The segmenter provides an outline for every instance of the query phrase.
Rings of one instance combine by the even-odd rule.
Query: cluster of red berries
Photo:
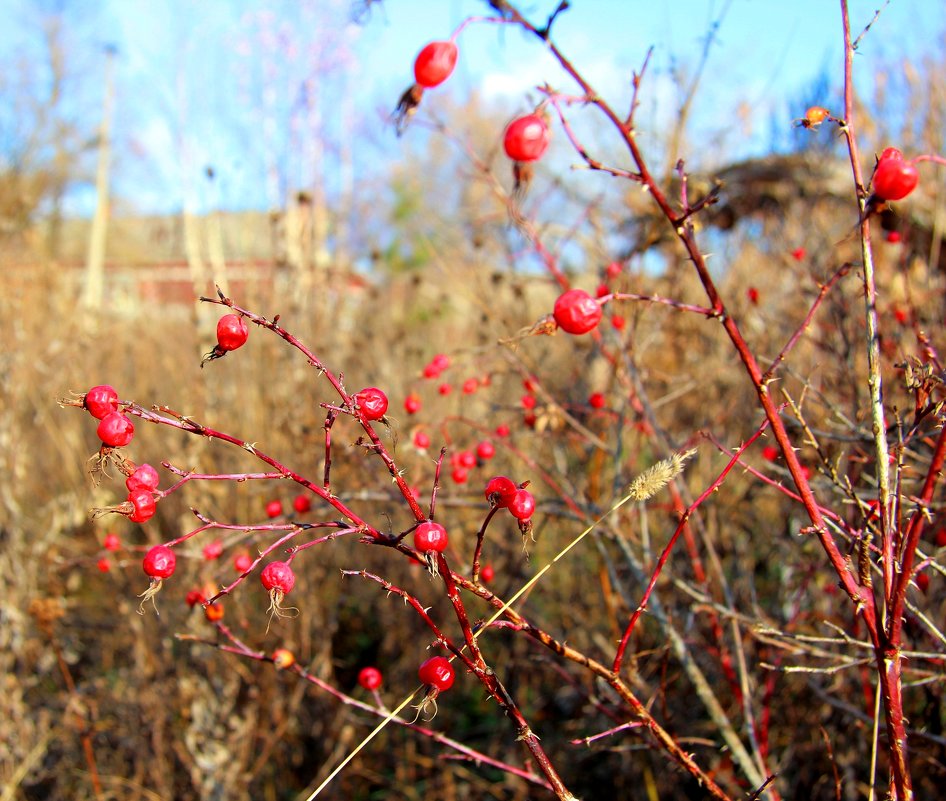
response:
[[[536,506],[535,497],[526,489],[528,482],[518,485],[510,478],[501,475],[492,477],[487,483],[484,494],[491,507],[501,509],[507,509],[517,521],[521,532],[524,536],[532,533],[532,519]]]

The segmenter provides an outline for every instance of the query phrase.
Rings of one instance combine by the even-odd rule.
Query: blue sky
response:
[[[101,109],[105,44],[116,47],[115,157],[112,186],[127,210],[167,213],[187,202],[198,211],[216,206],[266,208],[288,190],[323,176],[329,188],[343,180],[325,167],[346,143],[357,151],[357,166],[381,169],[402,152],[384,118],[411,80],[414,54],[429,40],[447,37],[465,16],[488,13],[487,4],[473,0],[388,0],[374,5],[361,26],[349,25],[349,0],[288,0],[266,3],[220,0],[60,0],[6,0],[8,27],[0,35],[4,66],[12,62],[32,64],[36,93],[42,96],[44,69],[39,35],[44,14],[62,9],[69,82],[68,112],[91,130]],[[841,48],[839,3],[829,0],[679,0],[675,4],[626,0],[575,0],[555,25],[554,38],[603,95],[626,107],[631,72],[640,67],[648,46],[655,47],[641,113],[653,130],[672,118],[680,93],[674,76],[692,71],[713,21],[720,22],[693,113],[696,126],[723,137],[719,155],[728,157],[770,146],[770,120],[791,119],[792,106],[827,68],[839,86]],[[539,44],[508,26],[473,25],[461,34],[458,70],[438,92],[460,101],[475,90],[486,102],[514,113],[524,107],[531,88],[546,81],[566,93],[573,89]],[[936,0],[892,0],[863,44],[858,62],[863,86],[877,67],[895,65],[899,54],[929,52],[941,46],[946,25],[946,5]],[[881,0],[851,0],[852,25],[857,32],[870,20]],[[91,208],[93,196],[88,183],[71,194],[70,209],[79,214]],[[548,0],[530,0],[519,7],[538,21],[556,4]],[[209,184],[202,171],[212,164],[218,177]]]

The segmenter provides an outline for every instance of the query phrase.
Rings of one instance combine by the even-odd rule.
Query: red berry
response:
[[[223,554],[223,543],[221,539],[217,539],[204,546],[202,552],[203,558],[207,561],[212,561],[217,559]]]
[[[492,506],[499,508],[506,508],[515,496],[518,490],[516,484],[509,478],[505,476],[495,476],[488,481],[485,490],[485,494],[486,498]]]
[[[941,528],[935,532],[934,541],[937,547],[942,547],[946,546],[946,528]]]
[[[526,394],[521,397],[521,404],[523,408],[527,410],[531,410],[535,408],[537,403],[537,400],[535,396],[530,394]]]
[[[484,440],[479,442],[476,448],[476,454],[479,459],[485,461],[491,459],[495,454],[495,447],[490,440]]]
[[[136,468],[132,475],[127,478],[125,483],[128,490],[133,491],[137,489],[146,489],[150,491],[156,490],[160,480],[159,475],[155,468],[148,464],[142,464]]]
[[[609,280],[613,280],[621,274],[623,270],[623,266],[621,262],[617,261],[613,261],[606,266],[606,275]]]
[[[902,238],[901,232],[894,230],[887,232],[886,241],[891,244],[896,244],[900,242]]]
[[[418,525],[414,532],[414,543],[415,549],[422,553],[433,552],[441,552],[446,549],[448,542],[448,537],[446,529],[441,525],[433,521],[425,521]]]
[[[459,466],[467,468],[472,468],[476,466],[476,455],[471,451],[465,450],[458,453],[458,460]]]
[[[468,479],[468,468],[462,467],[457,467],[451,472],[451,477],[454,483],[461,484],[465,483]]]
[[[465,394],[472,394],[476,392],[479,386],[479,382],[477,378],[472,377],[465,380],[462,385],[462,392]]]
[[[602,309],[596,300],[583,290],[579,289],[571,289],[562,294],[554,304],[553,315],[558,326],[568,333],[578,335],[587,333],[596,327],[602,316]]]
[[[405,411],[409,414],[414,414],[421,410],[422,404],[420,397],[412,393],[405,398],[404,405]]]
[[[275,561],[267,564],[263,569],[260,576],[261,582],[266,590],[280,592],[284,595],[289,593],[293,589],[295,582],[295,575],[290,565],[286,562],[279,561]]]
[[[904,325],[908,323],[909,319],[909,313],[907,310],[897,306],[894,310],[894,316],[897,321],[900,325]]]
[[[611,290],[608,285],[603,283],[598,286],[595,293],[597,298],[601,298],[611,294]]]
[[[424,88],[430,88],[438,86],[448,78],[454,70],[458,56],[458,47],[451,41],[435,41],[426,45],[416,57],[414,65],[415,81]]]
[[[244,319],[236,314],[227,314],[219,319],[216,330],[218,347],[221,351],[233,351],[244,345],[248,338],[248,327]]]
[[[442,353],[438,353],[432,358],[431,363],[438,372],[442,372],[450,366],[450,360],[448,356]]]
[[[444,396],[449,395],[452,391],[452,386],[448,383],[442,383],[438,388],[439,394]]]
[[[360,669],[358,676],[358,684],[363,688],[370,691],[374,691],[380,687],[382,682],[382,675],[380,670],[371,666]]]
[[[97,562],[97,567],[100,572],[106,573],[110,571],[111,567],[111,564],[107,557],[101,557]]]
[[[293,507],[296,512],[300,514],[304,514],[311,510],[311,500],[308,494],[298,494],[293,500]]]
[[[448,690],[453,685],[455,677],[455,671],[449,660],[442,656],[434,656],[425,661],[420,667],[418,673],[420,681],[424,684],[435,688],[439,691]]]
[[[84,406],[94,418],[101,419],[111,412],[117,411],[118,407],[118,395],[115,389],[109,385],[100,385],[90,388],[84,397]]]
[[[791,251],[791,255],[794,260],[798,261],[802,261],[806,255],[806,251],[804,247],[799,247]]]
[[[217,602],[204,608],[204,614],[207,621],[213,623],[220,621],[224,616],[224,608],[221,602]]]
[[[762,455],[765,460],[770,461],[774,461],[778,458],[779,454],[779,450],[776,446],[770,445],[765,445],[762,450]]]
[[[281,500],[272,500],[266,503],[265,512],[268,518],[276,518],[283,514],[283,508]]]
[[[143,489],[137,489],[129,493],[128,500],[133,505],[133,511],[129,516],[129,520],[136,523],[143,523],[148,521],[155,514],[156,508],[156,502],[153,494],[151,490]]]
[[[615,330],[619,331],[623,330],[626,326],[626,321],[623,316],[618,314],[611,315],[610,321],[612,326]]]
[[[365,420],[372,421],[376,421],[383,418],[388,408],[388,400],[383,391],[375,387],[368,387],[355,394],[355,399],[359,407],[360,413]]]
[[[424,450],[430,446],[430,437],[424,431],[417,431],[414,436],[413,441],[416,448]]]
[[[491,564],[487,563],[487,564],[483,566],[480,572],[480,578],[482,582],[488,583],[492,581],[494,577],[495,573],[494,569]]]
[[[885,201],[896,201],[908,196],[917,186],[919,177],[916,166],[910,162],[903,161],[902,154],[898,157],[889,157],[880,159],[875,170],[872,182],[872,192],[878,198]]]
[[[747,295],[748,299],[753,305],[757,305],[759,300],[759,292],[757,288],[752,286],[747,289]]]
[[[285,648],[277,648],[272,655],[272,660],[275,667],[280,670],[287,669],[293,665],[296,661],[293,652]]]
[[[134,434],[134,426],[131,420],[122,413],[114,411],[105,415],[101,420],[97,428],[97,435],[104,445],[111,447],[120,447],[130,444]]]
[[[253,561],[252,557],[247,553],[243,552],[236,555],[234,558],[233,564],[236,571],[242,574],[248,571],[252,567]]]
[[[508,507],[513,516],[519,520],[523,521],[531,518],[535,510],[535,500],[532,494],[526,489],[518,489],[514,496],[510,502]]]
[[[423,373],[424,378],[434,378],[440,376],[440,371],[432,362],[424,366]]]
[[[550,132],[547,124],[543,118],[536,114],[530,114],[513,120],[507,127],[504,136],[504,148],[507,156],[515,161],[526,162],[536,161],[544,155],[550,143]]]
[[[916,575],[916,583],[919,589],[925,593],[929,586],[930,582],[930,578],[927,573],[923,572]]]
[[[103,541],[103,546],[105,550],[113,552],[119,550],[121,546],[120,538],[115,533],[111,533],[106,535]]]
[[[495,430],[496,436],[500,438],[506,438],[510,436],[510,430],[508,425],[504,424],[499,424]]]
[[[149,577],[157,579],[165,579],[169,577],[174,573],[176,565],[176,557],[172,549],[165,545],[156,545],[149,550],[146,554],[143,561],[143,567],[144,571]]]
[[[589,397],[588,402],[591,407],[595,409],[601,409],[605,407],[606,403],[605,395],[599,392],[594,392]]]
[[[206,599],[202,591],[198,589],[193,589],[187,592],[185,599],[186,604],[190,607],[193,607],[199,604],[203,604],[206,600]]]

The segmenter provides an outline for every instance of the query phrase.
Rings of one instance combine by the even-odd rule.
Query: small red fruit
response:
[[[213,561],[219,558],[223,552],[223,543],[221,539],[216,539],[204,546],[202,552],[203,558],[207,561]]]
[[[896,201],[908,196],[917,186],[919,177],[917,169],[913,163],[903,160],[902,154],[880,158],[876,167],[872,182],[872,190],[874,195],[882,201]]]
[[[765,445],[762,450],[762,455],[764,459],[768,461],[773,462],[778,458],[779,454],[779,450],[776,446],[770,445]]]
[[[120,412],[114,411],[105,415],[101,420],[97,428],[97,435],[104,445],[111,447],[123,447],[130,443],[134,435],[134,426],[131,420]]]
[[[272,655],[272,661],[277,670],[289,669],[295,662],[294,654],[289,649],[283,648],[277,648]]]
[[[293,500],[293,508],[297,513],[302,514],[309,512],[311,509],[311,500],[308,494],[298,494]]]
[[[452,391],[452,386],[448,383],[442,383],[438,388],[439,394],[444,396],[449,395]]]
[[[191,608],[199,604],[203,604],[206,600],[206,599],[203,593],[200,589],[193,589],[188,591],[185,597],[186,604]]]
[[[242,574],[247,572],[252,567],[253,561],[252,557],[247,553],[243,552],[236,555],[234,558],[233,564],[236,571]]]
[[[144,489],[152,491],[157,489],[160,479],[159,475],[155,468],[148,464],[142,464],[125,480],[126,487],[130,492],[139,489]]]
[[[414,436],[413,441],[416,448],[423,450],[427,449],[430,445],[430,437],[424,431],[417,431]]]
[[[527,410],[531,410],[535,408],[537,404],[537,400],[535,396],[531,394],[526,394],[521,397],[521,406]]]
[[[791,251],[791,255],[794,260],[798,261],[802,261],[806,256],[806,251],[804,247],[798,247]]]
[[[946,547],[946,528],[941,528],[936,531],[934,538],[935,545],[938,547]]]
[[[606,399],[603,393],[599,392],[594,392],[589,397],[588,402],[591,407],[595,409],[601,409],[605,407],[606,403]]]
[[[457,62],[458,54],[458,49],[455,43],[451,41],[435,41],[428,44],[420,51],[415,60],[414,67],[415,81],[424,88],[433,88],[444,82],[452,73]]]
[[[165,545],[155,545],[146,554],[143,560],[143,569],[146,574],[153,579],[162,580],[170,577],[174,573],[176,566],[176,556],[171,548]]]
[[[113,552],[119,550],[121,547],[121,543],[119,538],[114,532],[106,535],[103,541],[103,546],[105,550]]]
[[[415,549],[422,553],[435,552],[442,552],[446,549],[448,542],[448,537],[446,529],[441,525],[433,521],[425,521],[418,525],[414,532],[414,543]]]
[[[284,595],[288,594],[293,589],[295,582],[295,576],[291,567],[288,562],[274,561],[267,564],[262,571],[260,576],[261,582],[266,590],[274,593],[278,592]]]
[[[480,578],[482,582],[487,583],[491,582],[495,575],[495,571],[491,564],[487,563],[487,564],[483,566],[480,572]]]
[[[485,490],[485,496],[492,507],[503,508],[508,507],[518,491],[516,484],[509,478],[505,476],[495,476],[488,481]]]
[[[90,388],[84,397],[84,406],[94,418],[101,419],[111,412],[117,411],[118,407],[118,395],[115,389],[109,385],[100,385]]]
[[[606,276],[608,280],[613,280],[621,274],[623,270],[623,266],[621,262],[617,261],[613,261],[606,266]]]
[[[422,404],[420,397],[417,395],[412,393],[405,398],[404,405],[405,411],[409,414],[415,414],[420,411]]]
[[[446,354],[438,353],[432,357],[431,363],[438,372],[442,372],[450,366],[450,359]]]
[[[930,578],[928,574],[924,572],[920,572],[922,573],[917,574],[915,580],[918,587],[924,593],[928,590],[930,582]]]
[[[477,444],[476,453],[478,459],[485,461],[492,459],[495,454],[495,447],[491,441],[487,440],[483,440]]]
[[[513,516],[520,521],[530,520],[535,510],[535,500],[532,494],[526,489],[519,489],[510,502],[508,507]]]
[[[426,685],[434,688],[439,691],[446,691],[452,687],[455,679],[455,671],[449,660],[442,656],[434,656],[425,661],[419,668],[418,674],[421,682]]]
[[[568,333],[578,335],[587,333],[597,326],[602,316],[602,309],[596,300],[583,290],[579,289],[572,289],[565,292],[556,300],[553,311],[554,318],[559,327]]]
[[[806,128],[813,128],[819,125],[830,116],[830,112],[825,108],[818,106],[813,106],[808,108],[802,121],[802,126]]]
[[[111,568],[111,564],[107,557],[101,557],[97,562],[97,567],[99,571],[105,573],[109,572]]]
[[[129,516],[129,520],[136,523],[143,523],[148,521],[154,516],[156,509],[156,502],[153,494],[151,490],[143,489],[137,489],[129,493],[128,497],[128,501],[132,504],[133,510]]]
[[[500,438],[506,438],[510,436],[510,429],[508,425],[504,424],[499,424],[495,430],[496,436]]]
[[[621,315],[617,314],[613,314],[610,319],[611,324],[614,329],[618,331],[622,331],[626,326],[626,319]]]
[[[894,316],[897,322],[901,325],[906,325],[909,321],[909,312],[901,307],[896,307],[894,310]]]
[[[463,381],[462,388],[462,392],[465,394],[472,394],[476,392],[479,386],[479,382],[477,378],[471,377]]]
[[[504,149],[508,157],[515,161],[524,162],[536,161],[544,155],[550,143],[550,132],[547,124],[543,118],[536,114],[529,114],[514,120],[507,126],[504,136]]]
[[[238,349],[247,342],[249,330],[246,321],[238,314],[226,314],[218,321],[216,330],[217,340],[217,347],[222,351],[228,352]]]
[[[211,605],[204,607],[204,614],[207,621],[213,623],[219,622],[224,616],[224,605],[218,601]]]
[[[759,301],[759,292],[757,288],[751,285],[747,290],[747,298],[753,305],[757,305]]]
[[[283,514],[283,508],[281,500],[272,500],[266,503],[265,512],[268,518],[273,518],[278,517]]]
[[[886,235],[886,242],[892,244],[896,244],[901,242],[902,236],[900,232],[895,230],[890,230]]]
[[[368,666],[361,669],[358,675],[358,684],[363,688],[370,691],[378,690],[382,683],[382,674],[380,670],[375,667]]]
[[[468,469],[475,467],[477,463],[475,454],[472,451],[466,450],[459,452],[457,462],[460,466]]]
[[[362,417],[368,421],[374,421],[381,420],[384,416],[388,408],[388,399],[383,391],[375,387],[367,387],[354,395]]]
[[[455,484],[462,484],[467,482],[469,470],[464,467],[457,467],[451,472],[451,477]]]

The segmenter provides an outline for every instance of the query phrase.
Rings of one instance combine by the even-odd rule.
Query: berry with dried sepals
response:
[[[553,314],[555,321],[560,328],[570,334],[581,335],[589,332],[595,328],[601,320],[602,312],[600,304],[586,292],[580,289],[571,289],[559,296],[554,305]]]
[[[128,500],[132,506],[132,511],[128,516],[129,520],[136,523],[142,523],[146,522],[152,518],[156,511],[156,502],[152,491],[147,489],[137,489],[130,492],[128,496]]]
[[[289,563],[281,561],[274,561],[267,564],[261,572],[260,579],[263,586],[270,594],[270,624],[273,616],[282,617],[289,617],[299,613],[296,608],[285,608],[281,606],[282,599],[293,589],[296,580],[295,575]]]
[[[372,666],[366,666],[359,671],[357,682],[363,688],[369,691],[375,691],[382,685],[382,674],[380,670]]]
[[[900,200],[912,193],[918,184],[919,176],[916,166],[911,162],[904,160],[902,154],[894,148],[888,148],[881,157],[876,166],[871,186],[874,197],[882,201],[895,201]]]
[[[146,554],[142,563],[143,570],[150,579],[150,584],[147,590],[138,597],[142,599],[138,609],[139,615],[144,613],[144,604],[150,599],[154,605],[154,597],[160,591],[164,579],[168,578],[174,573],[176,566],[176,556],[170,547],[164,544],[153,546]]]
[[[230,313],[221,317],[218,321],[216,329],[217,343],[210,353],[206,354],[201,362],[201,367],[206,362],[223,357],[227,353],[240,348],[247,342],[249,330],[247,324],[242,315]]]
[[[505,476],[495,476],[488,481],[485,490],[485,497],[493,508],[507,508],[515,496],[518,490],[516,484],[509,478]]]
[[[84,397],[83,405],[89,412],[94,417],[101,420],[108,414],[118,410],[118,395],[115,389],[109,385],[98,385],[88,390]]]
[[[523,488],[517,490],[514,496],[509,502],[508,507],[511,513],[517,520],[524,521],[529,520],[533,514],[536,506],[534,496],[527,490]]]
[[[448,690],[453,686],[455,678],[455,671],[451,663],[445,656],[433,656],[420,665],[418,672],[419,679],[422,683],[441,692]]]
[[[374,387],[367,387],[354,395],[360,415],[367,421],[377,421],[383,419],[388,407],[388,400],[384,392],[378,388]]]
[[[414,546],[417,551],[425,554],[443,552],[446,548],[448,544],[448,535],[446,529],[440,524],[429,520],[421,523],[414,529]]]
[[[128,417],[114,410],[103,417],[97,427],[97,435],[104,445],[111,447],[123,447],[130,443],[134,435],[134,425]]]
[[[538,114],[532,113],[518,118],[512,121],[505,130],[503,144],[506,155],[511,159],[518,162],[532,162],[541,158],[549,147],[551,136],[547,121]]]
[[[149,464],[142,464],[136,468],[134,472],[126,478],[126,487],[130,492],[135,490],[144,489],[151,491],[156,490],[160,481],[159,475],[155,468]]]

